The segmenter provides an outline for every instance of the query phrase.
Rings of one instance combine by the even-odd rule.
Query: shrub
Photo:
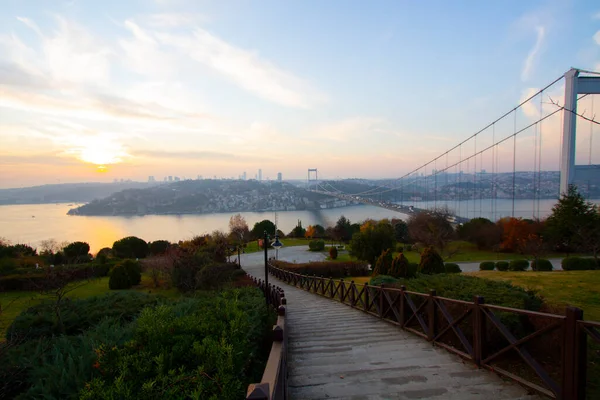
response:
[[[381,274],[382,275],[389,275],[390,270],[392,265],[392,254],[389,249],[383,251],[376,261],[372,274],[374,276]]]
[[[335,278],[343,278],[349,276],[368,276],[369,274],[368,265],[363,262],[354,261],[342,262],[334,262],[330,261],[302,263],[295,264],[279,260],[275,260],[271,263],[277,267],[291,272],[306,275],[312,275]]]
[[[413,246],[411,244],[407,244],[406,246],[405,244],[405,251],[409,251],[408,252],[413,250]]]
[[[490,270],[494,270],[495,266],[495,263],[490,261],[485,261],[480,263],[479,268],[482,271]]]
[[[206,266],[199,271],[196,277],[196,287],[199,289],[209,290],[210,289],[219,289],[230,283],[235,279],[236,275],[245,274],[235,263],[226,263],[224,264],[214,264]]]
[[[3,257],[5,258],[0,258],[0,276],[12,274],[16,272],[18,267],[15,259],[7,257]]]
[[[70,244],[64,247],[63,251],[65,255],[70,261],[75,263],[89,261],[89,257],[88,255],[90,248],[89,244],[85,242],[77,241]]]
[[[61,309],[61,316],[65,335],[75,335],[97,324],[104,318],[115,318],[121,321],[130,321],[145,307],[157,304],[160,300],[157,296],[152,296],[144,293],[134,292],[114,292],[99,296],[83,299],[70,300],[64,303]],[[6,339],[21,338],[33,339],[57,335],[61,332],[55,322],[55,316],[52,302],[44,302],[27,309],[17,316],[8,329]]]
[[[413,278],[416,274],[416,268],[412,269],[410,268],[410,264],[404,255],[405,254],[401,253],[397,256],[396,256],[392,262],[392,267],[390,268],[389,275],[398,278]]]
[[[398,244],[396,250],[397,252],[402,253],[403,253],[405,248],[404,249],[404,245],[400,244]]]
[[[132,287],[133,285],[130,279],[130,275],[128,269],[124,265],[120,264],[113,268],[110,274],[109,283],[109,290],[117,290],[128,289]]]
[[[525,271],[529,266],[529,261],[527,260],[522,259],[519,259],[515,260],[511,260],[509,263],[509,270],[512,271]]]
[[[495,266],[498,271],[508,271],[509,267],[509,262],[507,261],[499,261],[495,263]]]
[[[382,284],[386,285],[398,283],[399,279],[386,275],[377,275],[379,276],[372,277],[369,282],[369,285],[378,286],[382,285]]]
[[[596,261],[592,258],[572,257],[568,257],[563,259],[561,263],[562,269],[567,271],[576,270],[593,270],[597,268]]]
[[[536,259],[538,260],[533,260],[531,263],[531,267],[533,271],[551,271],[553,270],[553,266],[551,262],[549,260],[545,259]]]
[[[461,273],[462,271],[458,264],[454,263],[446,263],[445,266],[445,272],[448,273]]]
[[[325,248],[325,244],[324,240],[318,239],[314,240],[311,240],[309,243],[309,250],[312,251],[323,251]]]
[[[338,250],[335,246],[331,246],[329,250],[329,255],[332,260],[336,260],[338,256]]]
[[[139,238],[134,236],[130,236],[119,240],[114,242],[112,249],[113,255],[119,258],[143,258],[147,256],[149,249],[148,244],[143,240]]]
[[[126,269],[128,273],[130,282],[132,286],[137,285],[141,283],[141,265],[139,262],[132,260],[125,260],[122,264]]]
[[[170,242],[166,240],[158,240],[149,243],[149,253],[153,255],[161,255],[165,253],[168,249],[170,245]]]
[[[421,254],[421,258],[419,266],[419,272],[426,274],[437,274],[445,272],[444,264],[442,259],[440,255],[431,246],[424,249],[423,253]]]

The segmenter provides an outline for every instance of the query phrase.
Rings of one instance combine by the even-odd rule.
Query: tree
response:
[[[250,234],[248,225],[245,219],[240,213],[237,214],[230,217],[229,228],[231,236],[235,238],[238,244],[242,244],[249,239]]]
[[[568,251],[581,250],[594,252],[594,256],[597,257],[598,249],[598,239],[600,235],[600,220],[596,206],[589,202],[586,202],[583,197],[577,190],[576,186],[570,185],[567,193],[563,193],[557,204],[553,207],[551,215],[547,218],[546,225],[546,234],[556,248]]]
[[[457,234],[460,239],[468,241],[477,245],[478,249],[490,249],[500,244],[502,240],[502,228],[488,219],[484,218],[475,218],[459,226],[457,230]]]
[[[439,209],[428,212],[424,211],[413,215],[409,218],[408,224],[409,234],[414,241],[422,243],[427,246],[435,246],[440,252],[444,252],[448,243],[454,238],[454,231],[448,219],[450,214],[448,210],[442,209]]]
[[[302,226],[301,220],[298,220],[296,227],[295,226],[291,232],[290,231],[289,237],[296,238],[301,238],[305,237],[306,231]]]
[[[170,246],[170,242],[166,240],[155,240],[157,241],[150,242],[149,245],[149,253],[152,255],[160,255],[165,254],[169,247]]]
[[[508,217],[499,220],[497,224],[502,228],[502,241],[500,245],[500,250],[507,252],[523,252],[523,247],[533,232],[530,222],[521,218],[516,218]]]
[[[410,278],[412,277],[410,269],[410,264],[407,258],[402,254],[404,253],[400,253],[392,260],[392,265],[388,273],[391,276],[398,278]]]
[[[375,264],[375,268],[373,268],[372,276],[383,275],[389,275],[391,270],[392,264],[393,262],[391,249],[387,249],[382,252],[377,259]]]
[[[378,257],[386,250],[394,248],[395,242],[395,233],[393,228],[388,220],[382,220],[375,224],[368,224],[365,228],[353,235],[351,242],[351,254],[359,259],[367,261],[373,265]]]
[[[314,236],[312,237],[317,238],[325,238],[325,229],[322,225],[318,224],[312,226],[315,232]]]
[[[305,235],[304,236],[309,239],[312,239],[315,235],[316,232],[314,227],[311,225],[309,225],[306,229]]]
[[[66,257],[70,262],[74,263],[78,263],[82,262],[89,261],[89,253],[90,247],[88,243],[79,241],[71,243],[65,247],[64,247],[63,251]]]
[[[256,223],[250,233],[254,240],[263,238],[265,230],[269,235],[274,235],[276,227],[274,223],[266,219]]]
[[[112,249],[115,256],[121,258],[142,258],[146,257],[149,251],[148,244],[144,240],[134,236],[130,236],[119,240],[114,242]]]
[[[426,274],[435,274],[444,273],[445,269],[443,260],[439,254],[435,250],[432,246],[428,246],[430,247],[425,248],[421,256],[419,267],[419,272]]]
[[[398,219],[392,219],[392,223],[394,227],[396,241],[403,243],[409,242],[410,240],[409,232],[407,223],[402,220]]]
[[[343,214],[338,220],[334,226],[333,231],[334,239],[340,241],[347,242],[351,239],[353,234],[352,229],[352,225],[350,221]]]

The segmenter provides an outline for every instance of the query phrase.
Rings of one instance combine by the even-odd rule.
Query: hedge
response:
[[[498,271],[508,271],[509,267],[509,262],[507,261],[499,261],[495,263],[495,266]]]
[[[551,262],[549,260],[545,259],[536,259],[538,260],[533,260],[531,263],[531,267],[533,271],[551,271],[553,270],[553,266]]]
[[[325,248],[325,244],[324,240],[319,239],[317,240],[311,240],[309,243],[309,250],[312,251],[323,251]]]
[[[445,265],[445,269],[446,273],[461,273],[462,271],[459,265],[455,263],[446,263]]]
[[[566,271],[577,270],[593,270],[598,268],[595,259],[591,258],[573,257],[569,257],[563,259],[561,263],[562,269]]]
[[[30,270],[26,273],[17,273],[0,277],[0,291],[19,291],[36,290],[45,278],[45,274],[40,270]],[[71,280],[74,281],[107,276],[111,265],[109,264],[84,264],[86,265],[62,266],[58,266],[53,268],[66,270],[71,273]]]
[[[330,262],[332,261],[301,263],[291,263],[279,260],[275,260],[271,263],[277,267],[288,271],[304,275],[312,275],[335,278],[341,278],[351,276],[367,276],[370,274],[367,263],[355,261],[341,262]]]
[[[529,266],[529,261],[524,259],[518,259],[516,260],[511,260],[509,264],[509,270],[512,271],[525,271]]]
[[[495,266],[495,263],[490,261],[485,261],[480,263],[479,268],[482,271],[490,270],[494,270]]]

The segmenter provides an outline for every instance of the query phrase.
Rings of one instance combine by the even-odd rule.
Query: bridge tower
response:
[[[318,173],[317,168],[310,168],[308,169],[307,184],[307,188],[310,189],[310,186],[311,182],[319,183],[318,182]],[[311,179],[311,173],[314,173],[314,179]]]
[[[600,165],[575,165],[576,128],[577,122],[577,104],[578,94],[600,94],[600,76],[579,76],[580,70],[572,68],[565,73],[565,91],[564,108],[563,139],[562,156],[560,168],[560,190],[561,194],[567,192],[569,185],[579,181],[591,179],[597,175],[600,167]]]

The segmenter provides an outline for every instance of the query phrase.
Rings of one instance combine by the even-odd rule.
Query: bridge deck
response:
[[[426,341],[377,318],[331,300],[287,285],[271,277],[273,282],[283,288],[288,299],[289,349],[289,391],[291,399],[462,399],[534,399],[538,396],[528,396],[526,391],[516,384],[504,381],[494,374],[462,362],[460,358],[432,345]],[[262,268],[258,265],[243,267],[250,273],[262,278]]]

